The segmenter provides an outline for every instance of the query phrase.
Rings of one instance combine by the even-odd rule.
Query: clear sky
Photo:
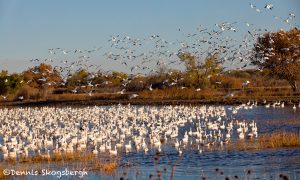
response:
[[[94,54],[91,60],[94,64],[102,64],[109,69],[114,69],[116,65],[103,60],[105,51],[110,51],[108,41],[111,35],[121,34],[141,38],[147,37],[153,34],[159,34],[167,40],[172,41],[176,41],[179,35],[178,29],[185,33],[194,32],[199,25],[210,28],[214,28],[216,23],[220,23],[225,21],[232,22],[238,22],[237,31],[246,31],[245,22],[249,22],[257,27],[275,31],[281,28],[289,29],[289,26],[281,20],[275,20],[274,15],[284,19],[288,17],[290,12],[296,15],[291,24],[299,24],[300,10],[300,0],[294,0],[183,0],[105,0],[50,0],[0,0],[0,69],[6,69],[10,72],[19,72],[33,65],[28,61],[32,58],[49,58],[48,49],[58,47],[68,49],[91,49],[95,47],[104,47],[98,54]],[[258,13],[249,6],[250,2],[264,12]],[[275,6],[272,10],[265,10],[264,5],[271,3]],[[241,33],[236,33],[235,38],[242,39]]]

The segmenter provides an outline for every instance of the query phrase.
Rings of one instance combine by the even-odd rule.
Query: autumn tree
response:
[[[51,87],[55,87],[60,81],[61,83],[61,77],[59,72],[53,69],[51,65],[42,63],[38,66],[37,66],[30,68],[27,70],[23,72],[24,81],[31,87],[39,89],[40,92],[43,98],[44,97],[47,95],[48,88]]]
[[[86,87],[86,89],[89,84],[88,80],[89,74],[89,72],[85,69],[81,69],[77,71],[72,74],[70,74],[68,79],[67,80],[67,86],[69,90],[76,88],[76,89],[79,88],[81,89],[82,87]]]
[[[196,56],[195,56],[192,54],[188,52],[179,52],[177,55],[181,61],[185,62],[186,67],[186,71],[189,72],[195,71],[197,68],[197,60]]]
[[[117,86],[120,86],[124,80],[125,79],[129,78],[128,77],[128,74],[121,72],[113,71],[111,75],[110,79],[113,84]]]
[[[177,55],[181,61],[185,62],[186,69],[186,73],[184,75],[185,85],[188,86],[197,86],[197,85],[199,82],[199,72],[197,60],[197,57],[191,53],[187,52],[179,52]]]
[[[211,86],[211,78],[217,76],[222,70],[222,66],[219,64],[218,59],[219,61],[218,54],[209,54],[205,59],[203,63],[198,66],[199,71],[198,72],[199,79],[199,83],[202,84],[202,87],[209,86]]]
[[[272,75],[276,76],[281,79],[287,80],[294,92],[298,90],[297,82],[300,78],[300,31],[296,28],[294,28],[289,31],[284,31],[282,30],[278,32],[271,33],[267,33],[260,37],[258,39],[254,47],[254,52],[252,60],[252,63],[262,69],[270,71]]]
[[[218,59],[218,55],[216,54],[211,54],[213,55],[208,55],[205,60],[203,64],[201,65],[200,65],[199,69],[202,69],[204,72],[204,76],[210,77],[218,75],[222,70],[222,66],[219,64]]]
[[[220,65],[218,61],[218,55],[216,54],[209,55],[207,56],[202,64],[197,62],[197,57],[190,53],[186,52],[180,52],[182,53],[178,53],[178,58],[179,56],[180,60],[185,62],[186,68],[186,74],[185,81],[189,84],[193,86],[201,87],[205,87],[209,86],[209,78],[217,75],[222,71],[222,67]]]

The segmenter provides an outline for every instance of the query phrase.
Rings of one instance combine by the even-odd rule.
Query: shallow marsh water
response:
[[[218,150],[204,149],[201,154],[195,149],[188,146],[183,150],[183,154],[179,156],[176,150],[166,144],[162,146],[162,152],[158,153],[154,150],[150,150],[147,154],[140,152],[122,153],[120,163],[121,166],[115,170],[113,174],[107,174],[94,171],[88,171],[88,175],[83,177],[83,179],[150,179],[151,176],[154,179],[199,179],[203,178],[212,179],[224,179],[228,177],[231,179],[282,179],[281,176],[286,176],[292,179],[300,179],[300,148],[287,148],[263,150],[250,150],[246,151],[226,150]],[[288,106],[284,108],[279,107],[275,108],[271,107],[267,108],[263,106],[258,106],[251,109],[241,109],[238,113],[234,115],[234,119],[243,120],[248,122],[255,121],[258,127],[258,135],[282,130],[300,132],[300,109],[294,110]],[[15,176],[9,178],[18,179],[58,179],[57,176],[23,176],[21,177]],[[52,170],[63,170],[66,168],[75,166],[66,163],[64,167],[51,167]],[[63,176],[59,179],[77,179],[79,176]],[[191,128],[188,124],[178,131],[184,131]],[[285,121],[290,121],[293,120],[297,123],[285,123]],[[232,106],[225,106],[226,110]],[[230,111],[227,116],[231,116]],[[82,168],[89,168],[87,167],[79,167]],[[183,134],[179,134],[181,137]]]

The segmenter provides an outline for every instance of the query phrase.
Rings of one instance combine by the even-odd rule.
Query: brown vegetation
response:
[[[298,83],[296,82],[300,80],[300,60],[299,62],[300,54],[300,31],[296,27],[287,32],[282,31],[271,33],[268,32],[261,37],[259,37],[254,49],[255,54],[252,62],[253,64],[258,66],[263,69],[269,70],[273,76],[277,76],[278,78],[287,80],[287,81],[295,92],[298,90]]]
[[[0,167],[0,179],[4,179],[5,177],[4,173],[3,172],[4,169],[1,165]]]
[[[281,148],[300,147],[300,133],[290,132],[275,132],[271,134],[265,134],[258,137],[257,139],[239,140],[236,142],[229,144],[227,148],[230,150],[257,150],[273,148]]]
[[[103,172],[107,174],[111,174],[114,173],[117,167],[118,167],[116,163],[115,162],[111,162],[109,163],[96,163],[96,169],[101,170],[99,171]]]
[[[68,153],[54,153],[49,155],[51,156],[45,155],[39,155],[31,157],[21,157],[18,159],[8,159],[6,162],[6,166],[18,166],[18,168],[21,168],[25,170],[33,164],[37,165],[41,167],[63,166],[68,165],[68,166],[74,164],[76,168],[80,167],[84,167],[90,170],[103,172],[107,174],[112,174],[118,167],[117,160],[116,158],[112,158],[108,156],[103,155],[105,156],[98,157],[98,156],[88,152],[82,152],[76,151],[78,152]],[[2,168],[0,168],[0,170],[2,174],[0,174],[0,179],[4,177]]]

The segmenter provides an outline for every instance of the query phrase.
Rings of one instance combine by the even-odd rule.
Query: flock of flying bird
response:
[[[156,73],[159,67],[169,67],[172,74],[172,69],[182,69],[183,65],[183,61],[179,61],[178,54],[184,52],[188,52],[195,55],[200,64],[208,55],[219,54],[219,62],[225,67],[243,69],[249,66],[252,53],[253,45],[259,36],[268,31],[267,29],[255,28],[254,25],[248,22],[244,22],[246,27],[248,28],[241,42],[231,36],[231,34],[240,32],[242,37],[242,32],[244,28],[239,29],[238,22],[222,22],[215,25],[215,29],[210,30],[204,26],[200,25],[195,32],[186,34],[184,33],[182,27],[177,30],[183,36],[183,40],[169,41],[162,37],[158,34],[154,34],[148,37],[142,38],[136,38],[126,35],[125,36],[119,35],[111,36],[108,41],[109,45],[109,51],[103,53],[104,47],[96,47],[87,50],[79,49],[69,50],[61,48],[52,48],[48,49],[50,57],[45,59],[39,58],[29,60],[36,64],[44,62],[54,64],[54,71],[59,71],[64,78],[60,84],[66,84],[68,77],[82,69],[86,69],[91,73],[90,77],[90,81],[96,76],[111,73],[102,69],[104,64],[115,64],[121,66],[132,74],[133,77],[146,74]],[[250,3],[250,8],[255,10],[257,13],[261,13],[273,10],[274,5],[269,3],[260,8]],[[287,18],[281,18],[274,15],[274,18],[292,26],[292,20],[295,19],[295,14],[290,12]],[[101,52],[106,61],[99,62],[95,65],[91,63],[95,56]],[[49,81],[46,76],[40,80],[49,85]],[[109,80],[102,83],[109,84]],[[176,81],[169,82],[169,84],[176,83]],[[79,92],[75,88],[74,93]],[[68,58],[73,59],[75,56],[75,60],[69,60]],[[91,95],[91,91],[86,93]],[[96,86],[95,83],[90,85]],[[26,83],[32,83],[30,81]]]
[[[257,137],[258,128],[255,122],[248,122],[235,120],[234,116],[240,109],[247,108],[252,108],[256,105],[254,103],[249,105],[244,104],[240,106],[229,108],[222,106],[163,106],[159,107],[151,106],[142,106],[118,105],[107,107],[96,106],[92,107],[79,108],[63,107],[65,108],[50,107],[34,108],[36,107],[16,108],[11,109],[9,108],[0,109],[0,138],[0,155],[2,160],[13,159],[18,159],[22,157],[42,156],[48,159],[54,153],[71,153],[77,151],[91,152],[96,155],[100,153],[112,156],[116,156],[123,153],[148,152],[176,151],[180,156],[187,149],[195,150],[200,153],[208,149],[223,148],[228,142],[240,139]]]

